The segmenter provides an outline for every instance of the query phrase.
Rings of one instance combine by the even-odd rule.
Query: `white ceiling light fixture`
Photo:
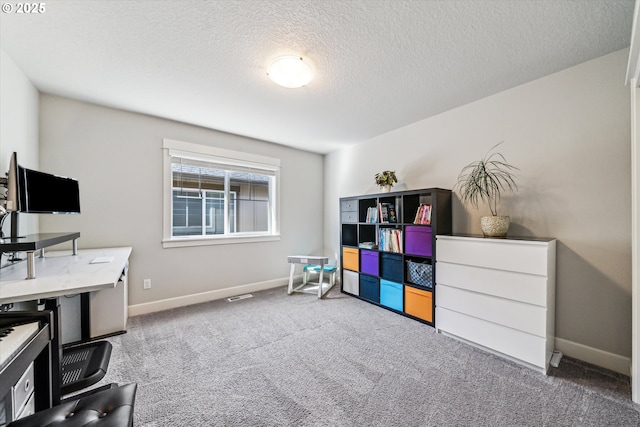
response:
[[[306,85],[313,79],[313,71],[310,65],[300,57],[294,56],[284,56],[278,58],[269,66],[267,74],[278,85],[288,88],[298,88]]]

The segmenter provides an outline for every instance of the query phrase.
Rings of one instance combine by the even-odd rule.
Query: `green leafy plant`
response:
[[[375,180],[377,185],[381,187],[388,186],[392,186],[398,182],[394,171],[383,171],[383,172],[375,174]]]
[[[491,148],[479,161],[473,162],[463,168],[460,173],[455,187],[459,189],[462,203],[470,203],[477,209],[480,201],[487,203],[493,216],[497,216],[497,205],[503,191],[507,191],[514,192],[517,188],[514,175],[511,173],[518,168],[507,163],[505,158],[502,154],[492,151],[502,143],[502,141]]]

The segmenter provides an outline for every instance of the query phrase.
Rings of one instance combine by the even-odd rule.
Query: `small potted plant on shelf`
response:
[[[513,193],[517,188],[513,171],[519,169],[508,163],[503,155],[493,151],[501,142],[493,147],[478,161],[470,163],[461,170],[455,188],[459,189],[462,202],[471,204],[477,209],[480,201],[487,203],[492,216],[481,216],[481,228],[485,237],[506,237],[510,221],[509,216],[498,215],[497,208],[502,192],[508,191]]]
[[[382,191],[389,192],[394,184],[398,182],[394,171],[389,171],[387,170],[376,174],[375,177],[376,184],[380,187]]]

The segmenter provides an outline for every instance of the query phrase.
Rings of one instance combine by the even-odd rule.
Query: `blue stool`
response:
[[[307,264],[303,269],[303,285],[308,283],[310,279],[310,274],[315,273],[319,274],[321,269],[320,265],[311,264]],[[323,274],[329,274],[329,282],[330,286],[334,286],[337,268],[335,265],[325,264]]]

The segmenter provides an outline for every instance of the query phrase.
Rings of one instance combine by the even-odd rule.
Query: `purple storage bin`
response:
[[[374,251],[364,250],[360,250],[361,257],[360,264],[360,272],[367,274],[374,276],[378,276],[378,252]]]
[[[432,231],[431,227],[423,226],[406,226],[405,233],[405,253],[410,254],[426,256],[432,256]]]

